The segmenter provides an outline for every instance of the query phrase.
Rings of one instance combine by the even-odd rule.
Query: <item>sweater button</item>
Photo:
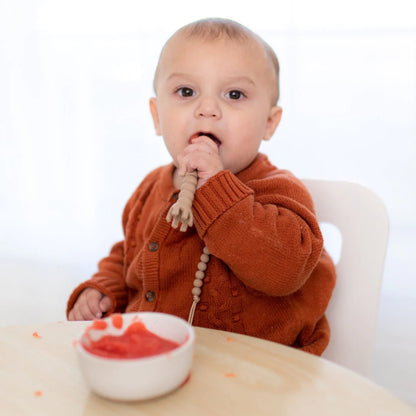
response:
[[[240,321],[240,315],[238,314],[236,314],[232,316],[232,320],[233,322],[237,322]]]
[[[152,252],[156,252],[158,250],[159,246],[157,242],[150,242],[148,246],[148,249]]]
[[[148,291],[145,295],[146,301],[151,302],[152,302],[155,300],[155,296],[156,297],[154,292],[150,291]]]

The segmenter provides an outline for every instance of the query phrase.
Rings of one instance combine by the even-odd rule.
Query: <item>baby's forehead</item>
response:
[[[247,59],[248,55],[253,58],[253,63],[267,67],[273,67],[273,64],[268,55],[267,51],[259,41],[253,37],[248,36],[244,39],[241,37],[231,38],[227,36],[208,37],[197,35],[190,35],[186,33],[177,33],[166,43],[160,57],[159,65],[167,69],[172,65],[180,64],[185,59],[189,60],[212,56],[212,54],[220,53],[226,56],[225,61],[231,62],[233,60]]]
[[[276,102],[278,98],[278,88],[279,68],[277,58],[273,59],[274,52],[270,52],[265,44],[254,34],[242,32],[235,36],[230,36],[227,34],[221,33],[215,36],[198,33],[199,34],[192,33],[185,31],[178,31],[167,41],[161,53],[155,74],[154,81],[154,86],[156,91],[157,81],[161,72],[165,73],[170,70],[172,64],[175,66],[181,62],[181,57],[193,55],[194,51],[199,55],[203,53],[205,47],[211,49],[205,53],[213,53],[213,47],[215,50],[216,45],[221,45],[221,50],[227,49],[231,50],[228,58],[242,56],[237,54],[231,53],[234,50],[245,50],[243,55],[252,57],[253,64],[260,65],[264,68],[264,76],[268,78],[270,75],[270,80],[273,85],[272,89],[276,91]]]

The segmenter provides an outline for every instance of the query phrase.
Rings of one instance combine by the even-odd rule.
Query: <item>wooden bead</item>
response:
[[[203,280],[205,276],[205,273],[202,271],[198,270],[195,274],[195,278],[198,279]]]
[[[207,263],[208,263],[210,258],[209,259],[209,255],[205,254],[201,254],[200,259],[202,262]]]
[[[203,262],[199,262],[197,266],[197,269],[201,271],[205,271],[207,268],[207,264]]]
[[[200,288],[196,287],[195,286],[192,290],[192,295],[196,296],[200,296],[202,292]]]
[[[203,249],[203,253],[209,255],[211,254],[208,248],[205,246]]]
[[[199,279],[195,279],[193,284],[195,288],[201,288],[203,285],[203,281]]]

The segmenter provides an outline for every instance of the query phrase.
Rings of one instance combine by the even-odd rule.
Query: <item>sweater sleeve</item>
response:
[[[93,275],[92,278],[80,284],[72,293],[68,301],[66,310],[67,316],[73,307],[78,297],[85,288],[94,288],[110,298],[112,303],[112,309],[106,314],[110,314],[116,311],[122,311],[126,304],[127,300],[125,284],[123,277],[123,261],[124,263],[123,248],[124,242],[122,241],[113,246],[109,255],[101,260],[98,265],[98,272]]]
[[[229,171],[223,171],[212,178],[197,191],[194,202],[195,223],[198,232],[213,255],[225,262],[235,275],[248,287],[271,296],[285,296],[293,293],[303,286],[318,262],[322,251],[323,241],[318,222],[314,213],[312,200],[305,186],[289,172],[282,171],[279,175],[245,184]]]

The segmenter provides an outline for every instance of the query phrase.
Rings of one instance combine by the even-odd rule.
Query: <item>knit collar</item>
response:
[[[267,156],[262,153],[258,153],[256,157],[250,165],[235,175],[240,180],[245,184],[254,178],[262,178],[268,170],[274,170],[275,168],[271,164]]]
[[[158,192],[160,196],[163,200],[167,201],[171,200],[172,196],[180,190],[174,187],[172,178],[175,167],[173,163],[159,167],[159,173],[158,178],[154,185],[154,189]]]

